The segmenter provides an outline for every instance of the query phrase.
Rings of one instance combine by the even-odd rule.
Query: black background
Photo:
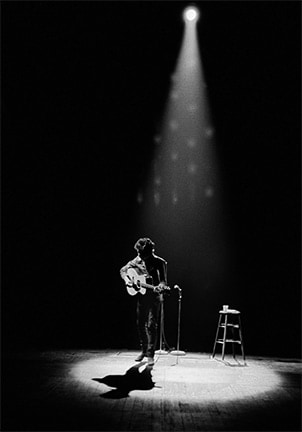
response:
[[[137,238],[135,197],[139,186],[135,166],[148,167],[155,132],[164,106],[183,35],[182,11],[188,3],[182,2],[2,2],[2,144],[3,236],[2,341],[6,347],[54,347],[137,348],[135,321],[135,300],[126,294],[118,269],[134,256],[133,245]],[[211,352],[215,335],[219,307],[226,302],[242,311],[246,353],[300,357],[301,321],[300,272],[300,136],[301,7],[299,2],[226,2],[199,2],[202,16],[198,25],[198,37],[216,133],[216,142],[228,211],[228,223],[237,252],[234,282],[223,296],[207,282],[204,286],[194,286],[194,271],[198,274],[200,268],[196,265],[189,283],[173,279],[173,266],[168,267],[170,284],[181,282],[184,286],[181,349]],[[177,296],[174,291],[166,303],[166,335],[169,346],[176,345]],[[164,249],[165,239],[158,238],[156,252],[169,260],[169,251]],[[185,266],[185,257],[176,265]]]

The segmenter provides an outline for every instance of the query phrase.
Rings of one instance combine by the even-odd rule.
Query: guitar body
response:
[[[129,268],[126,273],[129,282],[126,286],[128,293],[132,296],[137,295],[135,294],[139,293],[143,295],[146,293],[147,289],[154,291],[156,290],[157,293],[160,293],[164,291],[168,291],[171,289],[167,286],[162,287],[158,286],[154,286],[150,284],[146,283],[146,279],[145,275],[139,275],[135,269],[133,268]]]
[[[128,293],[132,296],[136,295],[138,292],[143,295],[146,293],[146,289],[148,289],[141,286],[146,284],[146,277],[143,275],[139,275],[134,268],[129,268],[127,271],[127,276],[131,281],[137,288],[129,286],[126,286]],[[152,285],[152,289],[154,288]]]

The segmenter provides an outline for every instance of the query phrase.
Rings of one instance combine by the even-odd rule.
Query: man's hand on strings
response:
[[[126,287],[135,289],[136,291],[140,291],[138,290],[140,289],[128,275],[126,275],[126,277],[124,279],[126,286]]]

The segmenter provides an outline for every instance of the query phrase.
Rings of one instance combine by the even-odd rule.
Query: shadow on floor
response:
[[[152,366],[148,366],[146,362],[141,362],[127,370],[124,375],[108,375],[102,378],[92,378],[92,380],[101,383],[105,384],[110,387],[112,387],[115,389],[100,395],[101,397],[111,399],[118,399],[130,396],[129,395],[130,391],[135,390],[150,390],[154,388],[155,384],[152,380],[151,372],[152,370]],[[143,367],[141,371],[140,369]]]

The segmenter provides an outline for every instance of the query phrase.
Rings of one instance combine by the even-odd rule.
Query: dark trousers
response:
[[[137,326],[139,338],[140,343],[142,351],[148,356],[153,357],[154,355],[157,339],[158,315],[159,317],[160,304],[158,298],[153,295],[153,292],[152,295],[145,294],[145,295],[138,294],[139,296],[137,304]]]

